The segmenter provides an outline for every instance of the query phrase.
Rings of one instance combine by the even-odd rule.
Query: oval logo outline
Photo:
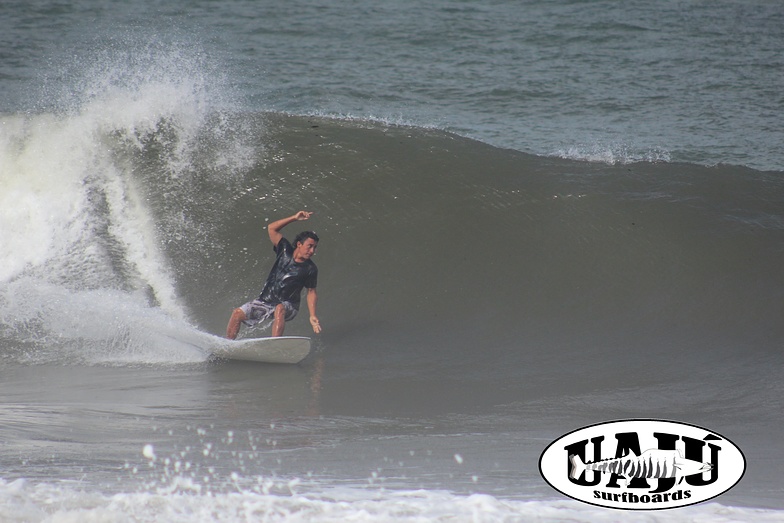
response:
[[[593,424],[576,429],[556,439],[545,448],[539,459],[540,476],[555,490],[568,497],[591,505],[622,510],[664,510],[702,503],[725,493],[739,483],[746,471],[746,459],[741,449],[733,442],[719,433],[694,424],[660,419],[621,419]],[[704,461],[705,451],[715,464]],[[613,449],[613,456],[606,456]]]

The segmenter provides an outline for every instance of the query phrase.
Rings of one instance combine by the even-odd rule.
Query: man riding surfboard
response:
[[[234,310],[228,323],[226,337],[230,339],[236,339],[242,323],[251,326],[266,319],[273,318],[272,336],[277,337],[283,334],[286,322],[292,320],[299,311],[301,290],[307,288],[306,301],[310,316],[310,322],[315,333],[321,333],[321,327],[316,313],[317,299],[316,291],[318,270],[315,264],[311,259],[317,249],[319,238],[313,231],[304,231],[296,236],[293,246],[284,236],[281,231],[284,227],[296,221],[308,220],[313,212],[300,211],[293,215],[276,221],[267,226],[269,237],[277,256],[263,289],[258,298],[249,302]]]

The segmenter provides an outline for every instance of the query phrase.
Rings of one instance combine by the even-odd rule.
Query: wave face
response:
[[[482,379],[517,380],[557,365],[578,381],[604,369],[608,359],[629,369],[630,382],[641,367],[694,369],[719,356],[777,357],[782,331],[782,181],[780,175],[736,167],[659,163],[612,165],[538,157],[496,148],[436,130],[346,120],[310,118],[271,113],[197,113],[198,103],[181,101],[167,112],[155,105],[141,111],[102,100],[72,114],[10,115],[4,128],[2,227],[4,242],[2,269],[4,336],[12,340],[63,338],[62,324],[78,324],[87,307],[100,323],[115,322],[124,330],[135,328],[112,311],[118,304],[144,316],[152,309],[161,311],[161,321],[191,323],[220,334],[230,309],[258,293],[272,257],[264,228],[266,223],[304,207],[317,213],[310,223],[323,238],[318,258],[325,343],[373,367],[378,360],[408,360],[416,355],[418,372],[427,373],[444,363]],[[47,322],[52,315],[67,321]]]

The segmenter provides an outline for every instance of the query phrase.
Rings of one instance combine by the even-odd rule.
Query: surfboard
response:
[[[219,358],[234,360],[257,361],[255,362],[296,364],[303,360],[309,353],[311,349],[311,341],[310,337],[292,336],[282,336],[280,337],[250,338],[239,340],[223,340],[213,351],[213,355]]]

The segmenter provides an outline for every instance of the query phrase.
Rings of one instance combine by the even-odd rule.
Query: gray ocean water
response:
[[[781,149],[783,8],[777,2],[251,2],[4,2],[0,7],[0,435],[0,521],[475,521],[784,521],[782,344],[784,299],[784,156]],[[537,467],[539,455],[553,439],[585,425],[626,418],[669,419],[703,426],[729,437],[746,454],[747,472],[736,488],[704,505],[650,513],[615,512],[568,500],[543,482]],[[314,337],[314,353],[299,366],[216,363],[208,357],[233,308],[258,294],[273,258],[264,226],[303,207],[316,212],[308,224],[323,238],[318,252],[321,335]],[[309,334],[302,316],[287,327],[287,334]],[[265,326],[244,335],[267,335]]]

